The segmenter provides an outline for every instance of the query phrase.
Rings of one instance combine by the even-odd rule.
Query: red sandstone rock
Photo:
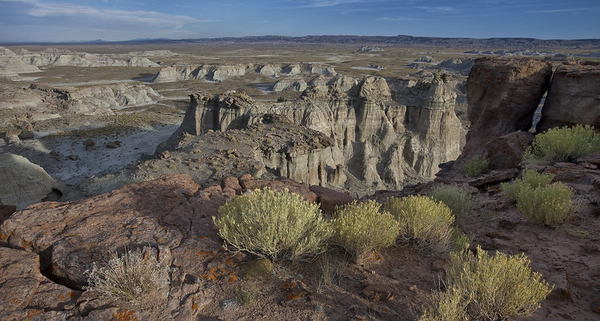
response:
[[[230,176],[223,178],[222,183],[221,181],[221,186],[224,190],[226,188],[230,188],[233,189],[239,195],[242,191],[242,187],[241,187],[238,179],[234,177]]]
[[[557,68],[554,74],[550,88],[542,110],[542,116],[537,126],[537,131],[542,132],[550,128],[579,124],[588,124],[600,129],[600,65],[596,63],[575,63],[577,64],[562,65]]]
[[[533,59],[480,58],[476,60],[467,80],[468,116],[471,123],[465,146],[461,154],[454,165],[455,168],[461,169],[465,162],[477,155],[484,155],[486,150],[485,144],[501,136],[520,130],[527,131],[531,128],[533,115],[543,95],[548,87],[552,73],[552,63]]]
[[[486,154],[484,158],[488,159],[490,169],[508,169],[517,167],[522,160],[523,153],[526,150],[533,140],[533,136],[530,132],[518,131],[497,138],[486,144]]]
[[[70,315],[70,311],[64,311],[60,318],[52,319],[44,310],[62,310],[66,306],[74,303],[80,297],[80,292],[72,290],[64,286],[54,283],[41,274],[38,255],[27,251],[0,247],[0,265],[2,269],[0,276],[0,313],[2,320],[27,320],[39,315],[45,318],[42,319],[64,320]]]

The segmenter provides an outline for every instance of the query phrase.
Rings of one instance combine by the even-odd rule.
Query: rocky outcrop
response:
[[[228,177],[222,187],[216,184],[202,189],[187,175],[166,175],[156,180],[127,186],[92,198],[69,203],[50,202],[37,204],[14,214],[0,225],[0,265],[3,269],[0,278],[0,314],[3,320],[65,320],[72,316],[74,307],[80,317],[94,319],[118,318],[118,309],[130,308],[132,313],[144,320],[157,320],[150,309],[145,309],[141,304],[150,304],[163,310],[169,319],[203,319],[200,310],[212,300],[219,302],[229,298],[231,289],[239,286],[243,275],[239,267],[248,263],[243,255],[235,255],[225,251],[213,225],[212,217],[217,215],[217,209],[228,200],[251,189],[266,187],[280,191],[288,190],[313,203],[317,197],[307,187],[285,178],[273,180],[254,179],[248,175],[238,178]],[[132,307],[125,302],[100,298],[97,293],[82,289],[88,282],[88,275],[84,272],[90,270],[93,263],[104,263],[111,254],[122,254],[126,251],[140,249],[144,247],[153,248],[144,255],[156,255],[159,265],[169,267],[169,278],[166,282],[168,295],[153,297],[151,302],[136,302]],[[206,281],[232,288],[225,291],[206,292]]]
[[[549,86],[552,73],[552,63],[531,59],[482,58],[476,60],[470,72],[467,82],[468,116],[471,126],[467,135],[467,140],[461,155],[454,164],[455,168],[462,168],[464,162],[472,158],[476,155],[484,155],[486,151],[486,144],[496,138],[519,130],[528,131],[532,126],[532,119],[539,102]]]
[[[224,130],[244,127],[257,121],[265,114],[283,115],[293,123],[320,132],[332,142],[321,146],[282,153],[257,153],[257,159],[273,172],[307,184],[338,187],[352,185],[352,189],[398,188],[408,181],[432,178],[437,170],[437,165],[456,158],[460,152],[460,144],[463,134],[461,124],[454,112],[454,100],[456,96],[446,76],[439,76],[404,86],[401,92],[392,92],[385,79],[378,77],[368,77],[361,80],[338,75],[325,85],[321,84],[306,89],[299,101],[265,104],[252,101],[239,95],[218,96],[192,95],[191,103],[183,123],[166,144],[167,148],[175,148],[183,133],[195,135],[212,130]]]
[[[31,204],[38,203],[48,196],[54,190],[59,191],[63,189],[56,180],[46,173],[44,169],[21,156],[8,153],[4,153],[0,155],[0,180],[2,183],[0,186],[0,198],[5,203],[14,205],[21,209]]]
[[[33,52],[23,49],[15,51],[6,51],[2,54],[3,58],[8,57],[15,58],[21,60],[24,64],[36,66],[66,66],[89,67],[122,66],[143,67],[157,67],[158,65],[145,58],[130,57],[128,61],[114,59],[106,55],[93,54],[84,52],[74,52],[67,50],[61,50],[52,48],[48,48],[43,51],[37,52]]]
[[[211,81],[223,81],[233,77],[240,77],[252,72],[261,75],[272,77],[277,77],[281,75],[296,75],[305,74],[310,75],[315,74],[319,75],[332,76],[337,74],[333,67],[319,64],[301,63],[303,64],[292,64],[283,66],[268,64],[256,66],[252,64],[222,65],[196,65],[184,63],[176,63],[171,66],[161,69],[153,79],[153,83],[160,83],[180,81],[195,79],[203,79]]]
[[[73,290],[65,286],[55,283],[40,273],[40,260],[38,254],[4,247],[0,247],[0,265],[2,269],[0,276],[1,291],[0,292],[0,316],[6,320],[19,320],[44,319],[65,320],[71,313],[65,308],[71,308],[80,296],[81,292]]]
[[[455,58],[451,59],[445,60],[438,64],[438,66],[445,69],[450,71],[457,72],[463,75],[468,75],[474,63],[474,59],[468,58]]]
[[[271,91],[278,92],[284,91],[288,90],[299,91],[304,91],[308,86],[304,79],[298,78],[285,78],[280,80],[278,80],[273,86]]]
[[[269,64],[264,64],[266,65],[261,65],[257,67],[256,72],[257,73],[261,75],[267,76],[274,77],[278,76],[281,72],[281,66],[277,65]]]
[[[542,132],[553,127],[571,126],[577,124],[588,124],[600,129],[600,65],[596,63],[574,63],[570,64],[564,64],[558,67],[555,72],[542,111],[542,116],[537,126],[537,131]]]
[[[83,115],[110,115],[114,114],[113,110],[125,107],[129,107],[151,103],[159,100],[163,97],[151,88],[142,84],[117,84],[76,88],[68,87],[55,87],[33,83],[30,87],[20,91],[18,96],[9,91],[4,94],[0,93],[0,119],[6,123],[1,125],[10,125],[11,121],[27,120],[29,122],[78,114]]]

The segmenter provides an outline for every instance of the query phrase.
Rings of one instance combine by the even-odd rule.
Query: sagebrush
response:
[[[383,209],[393,215],[398,222],[400,230],[399,238],[405,241],[411,241],[420,247],[431,250],[436,253],[440,253],[448,250],[451,240],[453,225],[455,219],[450,209],[441,202],[432,199],[426,196],[410,196],[402,198],[389,198],[384,204]]]
[[[466,316],[474,320],[501,320],[511,316],[527,316],[536,311],[540,306],[540,302],[546,298],[554,288],[541,278],[541,274],[531,271],[529,259],[523,254],[510,256],[498,251],[492,257],[478,246],[474,253],[468,250],[450,253],[450,265],[446,272],[446,283],[447,290],[445,294],[436,293],[434,296],[439,302],[431,308],[426,310],[422,320],[451,320],[444,317],[443,313],[448,313],[454,316],[453,320],[462,320]]]
[[[540,187],[544,187],[550,184],[554,177],[552,174],[546,174],[540,173],[534,170],[529,169],[525,169],[521,174],[521,178],[512,181],[507,183],[501,183],[501,188],[507,197],[515,202],[521,190],[528,189],[534,189]]]
[[[169,276],[170,271],[169,267],[161,265],[157,260],[156,250],[149,247],[144,247],[143,250],[137,249],[128,251],[119,257],[116,253],[111,254],[110,261],[101,263],[93,262],[91,270],[85,271],[88,276],[88,285],[85,290],[96,291],[103,297],[111,299],[133,302],[139,302],[151,297],[155,299],[163,297],[167,294],[170,281]]]
[[[471,210],[473,201],[472,198],[471,193],[463,189],[456,187],[447,185],[443,185],[435,188],[429,194],[431,198],[435,200],[440,201],[449,207],[457,222],[459,222],[463,220],[469,212]]]
[[[332,222],[334,233],[332,240],[337,245],[344,249],[358,262],[362,261],[368,254],[374,250],[387,247],[394,244],[399,233],[398,223],[390,213],[386,212],[380,212],[381,204],[373,201],[358,203],[355,201],[338,209]]]
[[[332,233],[331,224],[323,219],[320,209],[318,204],[311,204],[300,196],[287,191],[275,191],[268,188],[263,188],[237,197],[227,202],[218,209],[219,216],[213,219],[220,236],[226,241],[226,245],[230,246],[237,250],[245,251],[274,260],[285,259],[293,260],[300,259],[310,259],[326,250],[328,241]]]
[[[508,183],[502,183],[501,187],[506,196],[510,199],[516,201],[519,212],[527,219],[538,224],[556,227],[562,223],[570,214],[573,205],[572,198],[574,194],[573,190],[565,184],[560,182],[551,183],[554,175],[548,174],[542,174],[532,170],[524,170],[520,179],[516,179]]]
[[[600,136],[595,130],[593,126],[579,124],[571,127],[552,128],[543,133],[536,135],[531,147],[525,152],[524,159],[529,160],[558,161],[572,161],[579,157],[592,153],[600,151]]]
[[[465,176],[470,177],[475,177],[488,172],[489,170],[489,164],[488,160],[477,154],[476,156],[465,162],[463,169]]]
[[[522,215],[529,220],[536,223],[546,225],[552,227],[557,227],[568,218],[571,212],[573,202],[572,198],[574,194],[572,189],[565,184],[557,182],[544,187],[540,187],[532,189],[522,189],[517,197],[517,208]]]

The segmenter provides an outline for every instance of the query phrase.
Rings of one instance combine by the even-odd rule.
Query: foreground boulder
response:
[[[482,58],[476,60],[471,70],[467,81],[468,117],[471,124],[464,149],[455,164],[455,168],[462,168],[465,162],[477,155],[483,155],[486,151],[485,144],[499,137],[519,130],[528,131],[531,127],[534,113],[549,85],[552,74],[552,66],[550,62],[541,61],[533,59]]]
[[[39,202],[55,190],[62,190],[57,181],[53,178],[41,167],[32,163],[24,157],[8,153],[0,154],[0,180],[3,184],[0,184],[0,198],[4,203],[14,205],[18,208],[23,208],[31,204]]]
[[[600,65],[596,63],[591,63],[578,63],[561,65],[556,70],[542,110],[542,116],[537,126],[537,131],[541,132],[554,127],[571,126],[577,124],[587,124],[600,128]]]

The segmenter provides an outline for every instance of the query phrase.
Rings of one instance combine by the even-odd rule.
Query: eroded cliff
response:
[[[260,103],[243,94],[214,95],[198,94],[191,95],[191,102],[182,125],[161,149],[174,150],[185,134],[198,135],[212,131],[223,131],[246,128],[261,121],[266,113],[282,115],[293,123],[321,133],[332,142],[310,149],[270,153],[257,152],[254,157],[264,165],[266,170],[308,184],[346,188],[352,190],[397,189],[407,183],[432,178],[438,170],[438,164],[455,159],[460,153],[460,144],[463,134],[462,126],[454,111],[455,92],[453,86],[444,75],[437,75],[431,80],[408,82],[392,91],[385,78],[367,77],[360,80],[338,75],[325,84],[318,84],[306,89],[300,100],[274,103]]]

